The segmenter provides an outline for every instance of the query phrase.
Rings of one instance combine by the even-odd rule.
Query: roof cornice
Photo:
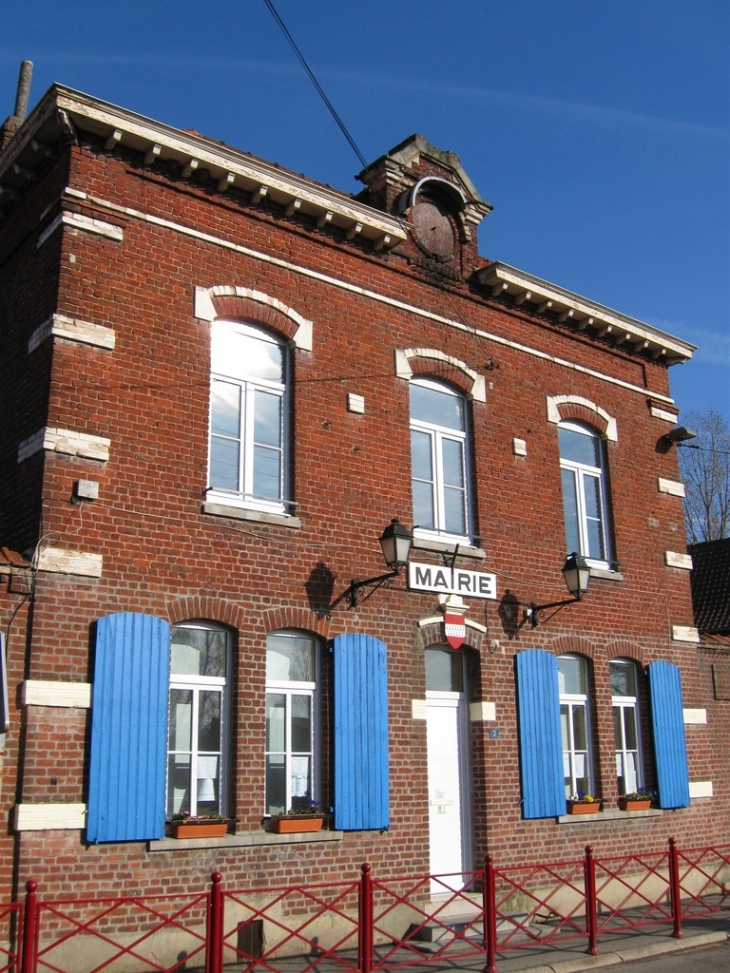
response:
[[[550,316],[551,320],[573,325],[577,331],[586,331],[612,341],[618,346],[623,345],[637,353],[643,353],[656,360],[662,360],[669,365],[685,362],[691,358],[696,346],[642,322],[503,263],[495,262],[479,270],[476,275],[481,285],[490,289],[493,297],[508,297],[515,306],[528,305],[531,311]]]
[[[330,225],[341,228],[349,240],[359,235],[371,241],[377,249],[391,248],[407,238],[403,221],[364,204],[346,194],[317,183],[225,145],[218,144],[197,134],[180,130],[66,87],[54,84],[39,103],[0,157],[0,185],[10,194],[17,191],[25,180],[31,177],[33,169],[68,127],[93,134],[105,140],[108,151],[121,145],[142,153],[147,165],[163,159],[180,164],[183,178],[188,178],[198,169],[206,169],[217,182],[219,193],[234,187],[250,193],[254,202],[266,197],[285,207],[287,214],[302,213],[314,217],[322,227]]]

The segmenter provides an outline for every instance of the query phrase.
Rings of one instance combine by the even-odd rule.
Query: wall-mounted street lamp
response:
[[[568,556],[562,569],[567,588],[572,598],[560,601],[538,605],[534,603],[523,605],[527,610],[525,614],[534,629],[539,625],[540,615],[550,608],[559,608],[581,600],[589,585],[590,570],[585,558],[573,552]]]
[[[348,609],[354,607],[380,587],[389,585],[393,578],[398,577],[408,561],[413,539],[412,533],[394,517],[382,533],[379,539],[385,563],[392,570],[381,575],[363,580],[354,578],[348,587],[325,609],[320,614],[327,617],[338,604],[344,601]],[[365,589],[372,589],[366,596]]]
[[[685,445],[688,440],[697,438],[697,434],[695,431],[682,426],[677,426],[659,438],[657,445],[658,450],[663,453],[668,451],[674,445]],[[698,448],[694,446],[690,448]]]

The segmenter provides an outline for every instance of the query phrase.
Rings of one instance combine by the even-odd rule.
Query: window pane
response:
[[[559,690],[560,694],[582,695],[586,695],[585,665],[581,659],[564,656],[558,657]]]
[[[220,692],[212,692],[200,691],[199,696],[198,735],[198,751],[220,752],[221,714],[221,703],[222,697]]]
[[[573,726],[574,744],[576,751],[587,751],[586,715],[585,707],[581,705],[575,705],[573,708]]]
[[[560,710],[561,735],[562,743],[562,747],[564,751],[570,751],[569,719],[569,707],[566,705],[561,705]]]
[[[275,499],[281,499],[281,452],[277,449],[272,449],[260,446],[254,446],[253,496]]]
[[[621,716],[621,707],[613,707],[614,736],[616,749],[624,749],[624,743],[622,735],[622,730],[623,728]]]
[[[634,707],[623,707],[624,724],[625,730],[625,745],[627,750],[637,750],[636,714]]]
[[[265,742],[266,751],[284,752],[286,748],[286,720],[285,695],[267,693],[266,697]]]
[[[587,556],[599,560],[604,560],[605,556],[601,526],[599,522],[589,520],[587,523],[588,539],[588,549]]]
[[[286,801],[285,759],[283,755],[268,755],[266,759],[265,779],[266,797],[266,814],[283,814],[287,812]]]
[[[463,400],[461,396],[432,388],[427,388],[412,382],[410,387],[411,397],[411,418],[431,424],[463,431],[465,427],[464,418]]]
[[[219,813],[219,755],[199,755],[197,763],[197,814],[212,814]]]
[[[283,383],[284,375],[284,354],[282,346],[265,338],[243,333],[224,324],[214,328],[212,346],[212,371],[218,374],[241,378],[257,378],[279,383]]]
[[[178,813],[190,813],[190,776],[191,760],[189,755],[171,754],[168,758],[167,781],[167,815]]]
[[[634,684],[633,673],[633,667],[625,664],[614,662],[610,662],[610,673],[612,692],[613,696],[635,696],[633,684],[630,689],[630,682]]]
[[[214,434],[238,438],[240,434],[241,394],[240,386],[214,380],[212,384],[212,408],[211,427]]]
[[[281,446],[281,414],[282,396],[256,390],[254,394],[254,441],[258,444]]]
[[[211,457],[210,486],[226,490],[238,491],[239,485],[240,443],[235,440],[229,440],[213,437],[211,441]]]
[[[291,767],[290,782],[293,808],[304,806],[306,802],[311,796],[311,758],[308,756],[300,756],[291,757]]]
[[[571,470],[561,470],[562,480],[564,516],[566,539],[566,550],[571,553],[581,553],[581,548],[576,487],[576,474]]]
[[[412,431],[411,436],[412,458],[412,474],[414,478],[425,481],[433,481],[432,451],[432,437],[426,433],[416,431]]]
[[[311,734],[312,730],[311,719],[311,696],[293,695],[291,699],[291,739],[293,752],[306,753],[311,751]]]
[[[588,466],[599,467],[600,463],[599,445],[600,441],[596,436],[581,433],[562,427],[558,427],[560,455],[562,459]]]
[[[465,494],[463,490],[457,490],[447,487],[444,491],[444,505],[445,527],[446,531],[453,533],[466,533],[465,501]]]
[[[192,703],[192,692],[188,690],[170,689],[170,703],[168,741],[168,751],[191,751]]]
[[[431,485],[414,481],[413,486],[413,498],[414,510],[413,517],[415,525],[425,528],[434,528],[435,526],[433,507],[433,491]]]
[[[590,475],[583,475],[583,484],[585,500],[585,508],[587,517],[593,519],[599,519],[601,510],[600,495],[600,483],[598,478]]]
[[[463,446],[461,442],[444,438],[442,441],[442,453],[444,482],[446,486],[457,487],[463,490],[464,482],[463,455]]]
[[[463,661],[461,653],[453,650],[429,649],[425,652],[426,686],[427,691],[463,692]]]
[[[600,481],[595,477],[584,475],[582,479],[583,484],[586,513],[588,541],[588,556],[597,559],[604,559],[603,534],[601,520],[601,498]]]
[[[315,682],[315,643],[312,639],[301,637],[271,634],[267,640],[267,664],[266,673],[267,679],[272,680]]]
[[[226,650],[227,636],[225,632],[218,630],[209,630],[181,627],[173,627],[172,632],[171,657],[171,673],[183,675],[200,675],[209,677],[226,678]]]

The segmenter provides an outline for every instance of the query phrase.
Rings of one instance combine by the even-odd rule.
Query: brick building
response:
[[[192,132],[178,130],[56,85],[25,119],[8,126],[0,161],[1,483],[0,619],[8,653],[9,725],[2,752],[1,896],[15,894],[31,876],[48,889],[102,892],[195,888],[217,867],[230,883],[284,880],[306,865],[313,880],[351,872],[368,860],[385,873],[463,873],[490,851],[504,863],[579,855],[589,839],[598,853],[663,846],[670,833],[686,844],[720,841],[728,830],[728,780],[717,773],[713,745],[729,727],[724,703],[705,721],[710,688],[698,664],[676,451],[665,437],[677,419],[667,374],[694,351],[687,342],[477,252],[477,227],[490,210],[454,156],[413,135],[360,173],[363,191],[354,198]],[[413,532],[409,569],[338,602],[351,580],[387,574],[377,540],[394,517]],[[182,841],[165,836],[165,817],[184,812],[230,816],[226,837]],[[310,798],[333,812],[317,835],[273,835],[270,819]],[[587,559],[591,582],[583,599],[569,603],[560,570],[572,551]],[[618,798],[643,786],[659,792],[653,810],[627,814]],[[566,798],[580,790],[603,800],[595,815],[570,816]],[[724,813],[711,813],[713,789]]]

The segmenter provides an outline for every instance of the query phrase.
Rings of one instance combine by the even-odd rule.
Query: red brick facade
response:
[[[487,211],[452,156],[411,140],[371,167],[356,201],[269,166],[269,192],[257,194],[254,177],[238,173],[259,160],[179,132],[121,113],[115,125],[92,118],[93,100],[53,88],[0,156],[0,179],[12,184],[15,159],[30,170],[31,135],[49,151],[36,153],[31,177],[15,188],[0,225],[2,384],[0,543],[28,560],[0,562],[0,622],[7,639],[11,720],[2,755],[2,808],[9,826],[0,837],[0,898],[15,894],[31,876],[51,890],[80,892],[177,890],[199,885],[217,868],[229,882],[282,882],[306,868],[313,879],[351,873],[366,859],[384,872],[429,872],[429,800],[426,724],[412,703],[426,699],[424,649],[443,642],[437,595],[407,590],[403,577],[348,612],[342,603],[325,619],[317,613],[355,578],[384,572],[376,540],[392,516],[412,525],[409,380],[397,363],[407,361],[411,374],[449,382],[467,396],[473,546],[457,557],[457,567],[497,574],[497,601],[466,599],[468,701],[495,705],[495,719],[471,718],[469,748],[473,861],[490,851],[503,863],[579,855],[588,840],[598,855],[664,845],[670,833],[687,846],[724,840],[729,826],[728,778],[718,758],[729,730],[728,702],[714,700],[707,661],[672,628],[693,626],[688,570],[667,564],[667,552],[686,553],[681,498],[657,485],[679,480],[675,452],[656,446],[677,412],[669,396],[668,365],[692,354],[689,346],[624,317],[561,291],[551,302],[524,276],[500,286],[511,268],[490,264],[476,253],[476,223]],[[82,827],[17,828],[18,809],[41,804],[87,804],[91,710],[83,706],[21,705],[29,684],[93,684],[95,620],[121,612],[145,613],[172,623],[201,618],[227,626],[235,638],[230,736],[230,807],[235,833],[202,849],[152,841],[88,844]],[[266,633],[280,629],[304,630],[322,639],[322,800],[331,805],[328,640],[346,632],[375,636],[389,647],[390,830],[351,832],[313,846],[275,841],[241,843],[263,829]],[[290,344],[289,491],[293,517],[207,513],[211,317],[241,320],[269,329]],[[605,802],[601,816],[577,827],[554,817],[522,820],[514,659],[517,652],[534,648],[590,659],[595,789]],[[646,816],[618,814],[609,661],[620,656],[645,665],[662,658],[680,666],[684,708],[707,711],[708,722],[686,725],[690,782],[712,782],[714,800],[693,796],[691,806]],[[589,423],[605,440],[615,567],[594,573],[586,598],[532,628],[509,604],[565,598],[560,569],[566,555],[557,420]],[[429,255],[412,237],[409,208],[395,218],[400,195],[428,176],[459,186],[464,208],[433,190],[454,234],[454,253]],[[42,430],[71,431],[110,441],[106,460],[67,445]],[[50,551],[101,556],[101,570],[84,569],[48,570]],[[655,786],[647,694],[640,690],[647,786]],[[76,480],[98,481],[99,499],[74,505],[69,500]],[[422,540],[410,559],[440,565],[442,551]],[[93,343],[63,330],[65,319],[97,326]],[[364,397],[364,413],[348,411],[348,394]],[[204,160],[186,177],[184,153]],[[30,339],[55,314],[54,333]],[[331,216],[310,193],[330,194]],[[513,440],[524,440],[527,455],[516,455]],[[18,450],[40,432],[41,446]],[[227,163],[236,180],[222,187]]]

